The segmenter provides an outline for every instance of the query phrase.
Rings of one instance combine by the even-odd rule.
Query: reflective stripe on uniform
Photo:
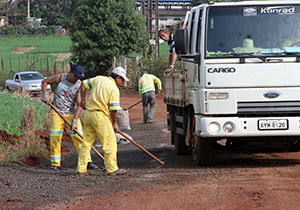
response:
[[[61,160],[61,155],[51,155],[51,162],[56,162]]]
[[[90,90],[91,89],[93,84],[92,85],[92,80],[90,79],[88,79],[84,81],[86,85],[86,88]]]
[[[119,102],[111,101],[113,102],[109,102],[109,109],[115,109],[113,110],[120,109],[120,103]]]
[[[70,135],[73,136],[77,135],[78,134],[74,131],[70,131]],[[83,132],[82,128],[78,129],[77,128],[78,133],[82,134]]]
[[[63,129],[51,129],[50,136],[62,136],[63,134]]]
[[[155,91],[155,87],[153,86],[148,86],[141,89],[141,94],[146,93],[144,92]]]

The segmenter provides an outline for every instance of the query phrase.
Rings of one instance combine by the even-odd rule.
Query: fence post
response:
[[[30,69],[29,68],[29,56],[27,56],[27,65],[26,70]]]
[[[4,70],[4,62],[3,58],[1,58],[2,70],[3,72]]]
[[[47,73],[49,73],[50,66],[50,62],[48,57],[47,59]]]
[[[54,65],[54,74],[57,74],[57,71],[56,73],[57,69],[56,66],[57,62],[55,60]]]

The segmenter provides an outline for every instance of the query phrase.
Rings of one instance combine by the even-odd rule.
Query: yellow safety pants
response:
[[[50,142],[50,149],[51,165],[54,166],[60,166],[61,164],[61,141],[65,124],[64,120],[53,110],[52,113],[51,123]],[[78,153],[79,153],[81,147],[82,141],[81,137],[73,131],[70,132],[74,144]],[[80,134],[82,135],[82,125],[80,119],[78,119],[77,129]],[[72,122],[73,117],[74,119],[74,114],[70,115],[62,115],[70,122]],[[92,156],[88,155],[88,162],[92,162],[91,157]]]
[[[111,123],[110,118],[101,111],[90,111],[86,110],[85,113],[84,118],[83,135],[84,139],[79,153],[77,171],[81,173],[85,173],[87,171],[88,155],[95,140],[97,136],[102,144],[102,148],[104,152],[104,163],[107,173],[111,173],[118,170],[117,161],[117,143],[114,131]]]

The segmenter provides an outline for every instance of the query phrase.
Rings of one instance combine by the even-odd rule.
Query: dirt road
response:
[[[127,175],[116,177],[107,177],[103,167],[103,161],[92,152],[93,162],[100,166],[100,169],[91,171],[91,176],[77,177],[76,172],[77,156],[74,146],[68,142],[63,145],[73,151],[62,159],[62,170],[55,172],[49,170],[49,160],[42,161],[39,165],[32,167],[17,163],[0,164],[0,209],[150,209],[273,209],[299,209],[300,189],[300,158],[299,153],[252,153],[214,152],[214,160],[212,165],[208,167],[197,167],[193,165],[191,156],[174,156],[174,149],[170,142],[170,135],[166,123],[166,110],[161,95],[157,101],[156,112],[153,124],[142,124],[142,117],[141,104],[129,110],[132,130],[126,132],[139,144],[165,163],[163,166],[132,144],[118,145],[118,166],[129,170]],[[121,96],[121,106],[126,108],[140,100],[138,96]],[[103,154],[100,143],[96,142],[94,146]]]

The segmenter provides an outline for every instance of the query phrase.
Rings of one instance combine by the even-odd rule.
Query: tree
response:
[[[136,12],[134,9],[135,5],[133,0],[80,0],[77,5],[75,10],[74,17],[69,30],[73,44],[72,45],[72,62],[79,63],[85,67],[87,76],[89,77],[97,75],[106,75],[112,63],[113,56],[122,54],[126,55],[132,52],[139,52],[144,51],[148,44],[146,26],[144,17]]]
[[[31,5],[30,9],[33,17],[42,18],[42,23],[45,25],[59,25],[65,28],[68,28],[70,21],[71,21],[76,1],[77,0],[35,0]]]
[[[6,16],[8,24],[9,23],[10,23],[12,19],[13,21],[15,16],[16,17],[19,12],[20,14],[20,11],[17,6],[17,5],[19,2],[19,0],[0,0],[0,16]]]

